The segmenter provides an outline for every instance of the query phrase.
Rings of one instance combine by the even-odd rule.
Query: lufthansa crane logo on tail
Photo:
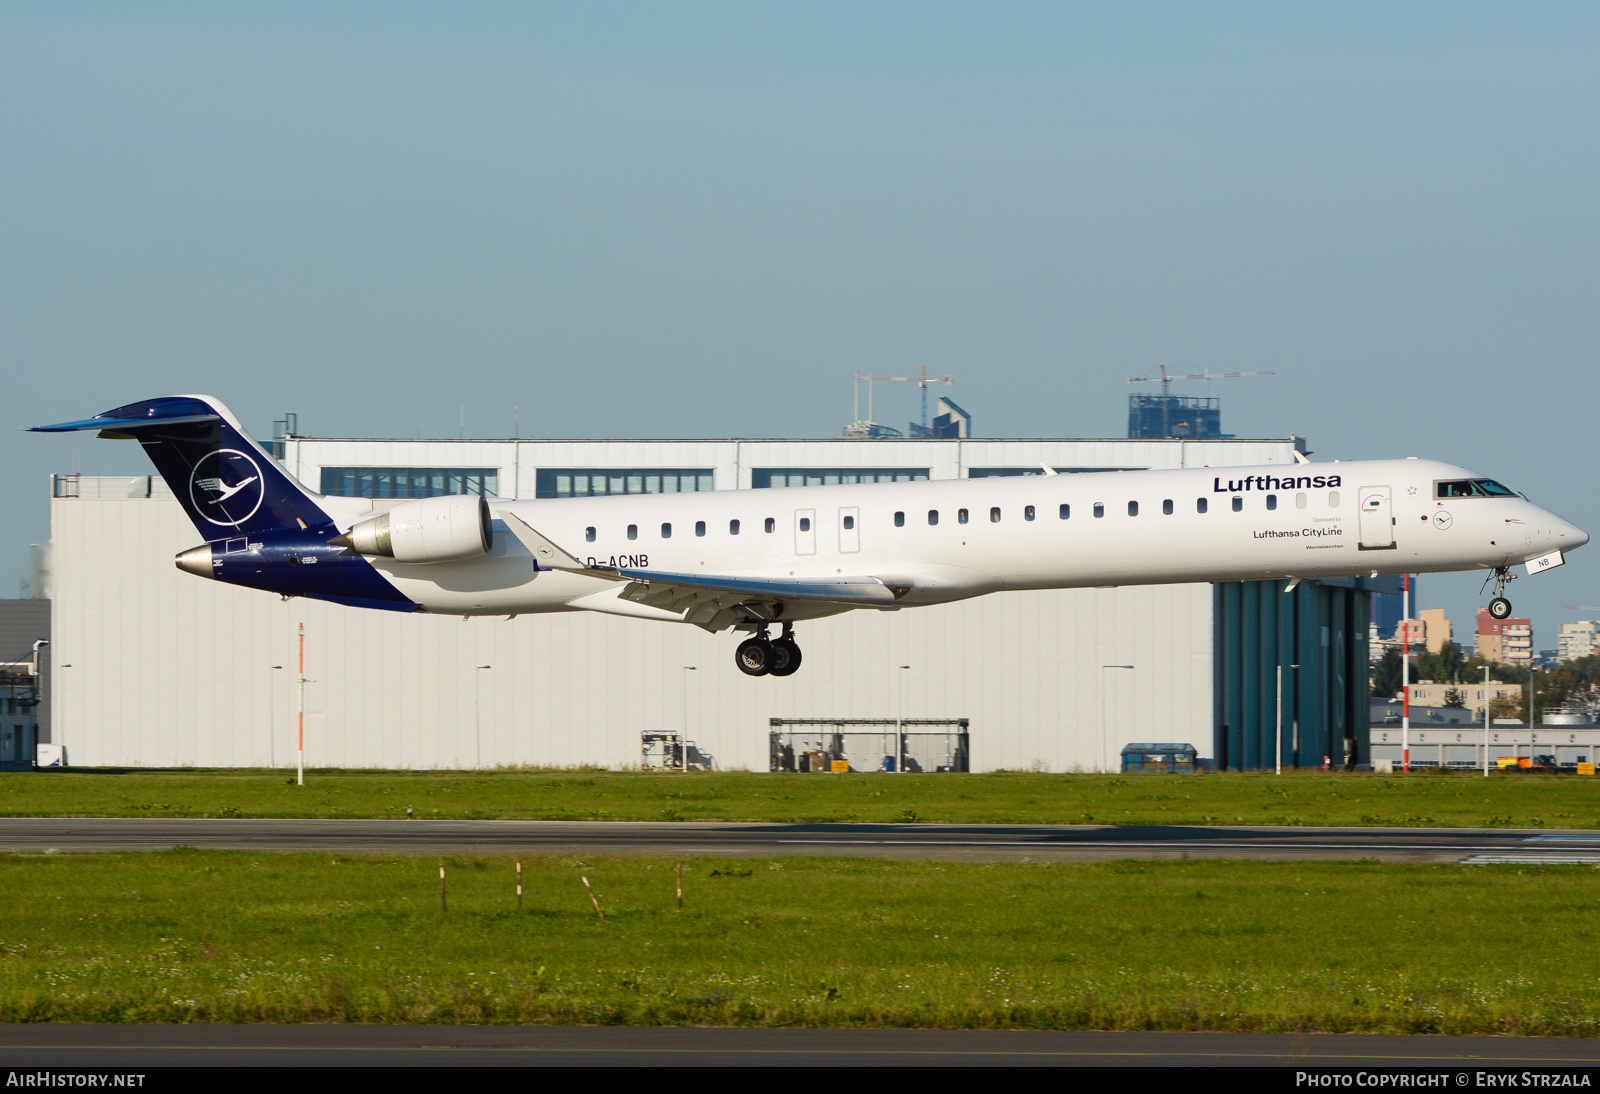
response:
[[[260,467],[248,453],[232,449],[220,449],[202,456],[191,473],[189,492],[194,510],[207,521],[221,526],[235,527],[250,519],[260,507],[264,497],[264,487]]]

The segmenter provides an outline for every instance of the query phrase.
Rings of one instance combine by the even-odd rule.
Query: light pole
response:
[[[1535,727],[1535,668],[1530,659],[1528,671],[1529,702],[1528,706],[1529,712],[1528,722],[1530,733],[1530,743],[1529,766],[1530,772],[1535,764],[1534,751],[1536,734]]]
[[[1484,777],[1489,777],[1490,721],[1490,704],[1491,700],[1490,679],[1490,669],[1487,663],[1484,667],[1484,704],[1484,736],[1483,769]]]
[[[306,681],[304,662],[304,623],[299,623],[298,628],[298,672],[297,676],[298,696],[297,737],[297,786],[304,786],[304,702]]]
[[[1104,670],[1116,669],[1131,670],[1135,667],[1130,664],[1111,664],[1102,666],[1101,691],[1101,752],[1102,758],[1101,769],[1102,773],[1110,773],[1108,746],[1108,729],[1106,715],[1106,679]]]
[[[478,665],[475,671],[475,769],[481,769],[481,685],[482,679],[481,672],[493,668],[489,665]]]
[[[1409,574],[1404,574],[1403,579],[1403,590],[1402,619],[1400,623],[1400,632],[1403,640],[1402,651],[1402,767],[1403,773],[1409,773],[1409,702],[1410,682],[1409,678],[1411,637],[1409,621]]]
[[[1276,741],[1275,774],[1282,775],[1283,727],[1283,667],[1280,663],[1276,668],[1276,711],[1275,734]],[[1288,666],[1293,670],[1298,668],[1298,663]]]
[[[682,698],[682,735],[679,742],[680,750],[680,773],[687,773],[687,754],[688,740],[687,735],[689,728],[688,705],[689,684],[690,678],[686,675],[683,679]],[[697,666],[683,666],[685,673],[697,671]]]
[[[896,773],[905,773],[906,767],[906,757],[905,736],[903,726],[904,717],[905,686],[906,676],[902,675],[898,677],[898,694],[896,728],[897,749],[896,760]],[[899,670],[910,671],[911,665],[899,665]]]
[[[275,769],[276,695],[276,678],[269,676],[269,768]],[[283,670],[283,665],[271,665],[270,670]]]

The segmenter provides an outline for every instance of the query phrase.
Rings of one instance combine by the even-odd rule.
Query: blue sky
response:
[[[46,474],[144,472],[134,446],[19,432],[154,394],[201,390],[221,396],[255,429],[292,409],[311,434],[454,435],[461,404],[470,435],[506,435],[517,401],[525,435],[826,436],[849,418],[851,372],[929,370],[952,377],[984,436],[1121,435],[1130,373],[1273,368],[1276,377],[1214,384],[1232,433],[1309,436],[1319,458],[1437,455],[1491,473],[1599,533],[1590,438],[1598,337],[1600,7],[1572,4],[774,4],[186,5],[10,4],[0,7],[0,353],[6,379],[0,406],[0,574],[25,575],[28,545],[47,536]],[[1600,603],[1600,546],[1559,571],[1512,587],[1549,647],[1564,604]],[[1478,578],[1428,577],[1423,598],[1470,627]],[[912,416],[914,392],[883,393],[890,421]]]

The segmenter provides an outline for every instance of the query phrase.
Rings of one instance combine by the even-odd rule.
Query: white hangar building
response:
[[[1126,742],[1187,742],[1224,767],[1271,765],[1275,665],[1301,665],[1286,681],[1285,756],[1307,763],[1365,761],[1367,601],[1361,581],[1304,583],[1290,596],[1270,582],[996,594],[958,604],[891,612],[859,611],[803,625],[805,665],[793,678],[747,678],[732,665],[734,641],[698,629],[587,613],[475,619],[359,610],[200,580],[174,569],[173,556],[201,539],[158,477],[54,476],[51,509],[53,712],[49,734],[73,766],[293,766],[298,632],[305,627],[306,764],[352,768],[442,768],[507,765],[637,765],[643,731],[680,729],[722,768],[767,769],[770,718],[966,718],[970,726],[970,770],[1113,768]],[[313,491],[370,498],[375,512],[410,497],[462,492],[545,498],[604,493],[786,488],[808,484],[1036,474],[1043,464],[1063,472],[1291,463],[1299,441],[898,439],[637,441],[333,439],[286,436],[268,447]]]

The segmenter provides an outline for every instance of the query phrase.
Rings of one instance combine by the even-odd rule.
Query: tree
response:
[[[1401,690],[1401,656],[1398,649],[1392,647],[1386,650],[1382,658],[1372,670],[1371,679],[1371,694],[1382,698],[1394,698]]]
[[[1437,653],[1424,650],[1415,656],[1416,675],[1421,678],[1443,682],[1459,680],[1464,660],[1462,648],[1454,641],[1445,641]]]
[[[1449,687],[1444,694],[1444,704],[1445,708],[1464,709],[1466,705],[1464,692],[1459,687]]]
[[[1521,722],[1525,719],[1525,712],[1521,698],[1514,695],[1508,696],[1498,696],[1491,699],[1489,705],[1491,719],[1503,719]]]

